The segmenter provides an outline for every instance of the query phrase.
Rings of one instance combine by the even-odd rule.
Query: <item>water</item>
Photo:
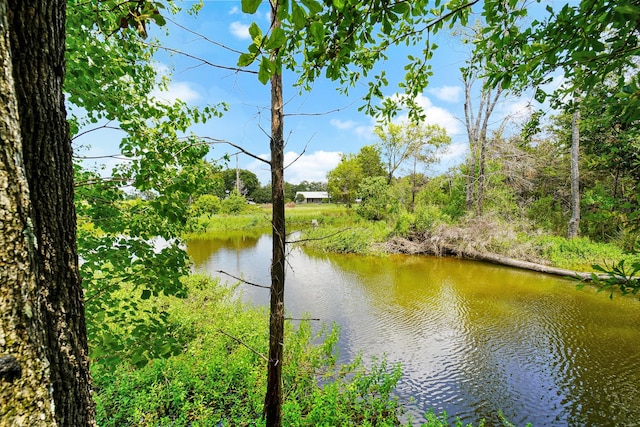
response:
[[[573,282],[545,275],[465,260],[419,256],[368,257],[344,255],[315,255],[293,248],[289,256],[285,302],[289,315],[297,317],[307,313],[328,323],[335,321],[341,325],[340,353],[342,361],[350,361],[361,351],[365,360],[385,354],[390,362],[402,362],[404,375],[396,391],[417,419],[429,408],[459,416],[463,421],[476,423],[484,417],[488,426],[498,425],[498,409],[517,426],[530,422],[537,426],[640,426],[640,302],[631,298],[616,297],[612,300],[588,287],[579,291]],[[271,238],[265,235],[258,238],[236,238],[188,242],[188,250],[198,271],[222,270],[255,283],[269,285]],[[268,290],[242,285],[244,298],[258,304],[268,304]]]

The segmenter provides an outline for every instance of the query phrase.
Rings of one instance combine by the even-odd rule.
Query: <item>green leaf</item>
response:
[[[302,2],[307,8],[311,14],[318,14],[323,11],[323,6],[318,2],[314,0],[301,0]]]
[[[258,76],[259,81],[263,84],[267,84],[269,80],[275,71],[275,67],[274,63],[264,56],[261,60],[259,69]]]
[[[306,14],[303,8],[301,8],[295,1],[292,5],[292,21],[296,30],[299,30],[305,27],[306,23]]]
[[[269,37],[264,44],[265,49],[272,50],[282,47],[286,41],[286,37],[285,33],[283,29],[278,27],[273,29],[273,30]]]
[[[242,10],[243,13],[252,14],[254,14],[257,10],[260,4],[261,4],[261,0],[242,0],[241,4]]]
[[[151,290],[147,289],[144,289],[141,295],[141,299],[145,300],[150,298],[151,296]]]
[[[260,39],[262,36],[262,32],[258,25],[254,22],[253,22],[249,28],[249,33],[252,39],[253,40]]]
[[[238,67],[244,67],[248,66],[253,63],[255,59],[255,55],[246,53],[244,53],[240,55],[240,56],[237,63]]]
[[[311,34],[317,43],[320,44],[324,41],[325,32],[325,28],[323,24],[317,21],[311,24],[310,30]]]
[[[333,0],[333,4],[336,9],[341,10],[343,9],[345,5],[345,1],[343,0]]]

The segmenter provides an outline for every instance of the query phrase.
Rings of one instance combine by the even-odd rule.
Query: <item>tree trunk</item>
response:
[[[576,106],[573,113],[572,124],[571,158],[571,216],[568,225],[568,238],[573,239],[578,237],[579,226],[581,214],[580,213],[580,201],[579,178],[579,128],[580,120],[579,99],[576,99]]]
[[[485,176],[486,154],[486,146],[487,142],[486,138],[486,134],[483,133],[478,141],[480,154],[479,159],[478,185],[477,191],[476,214],[479,218],[482,215],[483,211],[484,191],[485,187]]]
[[[2,165],[0,169],[0,213],[2,232],[0,236],[1,282],[0,307],[0,426],[95,426],[90,389],[83,297],[78,270],[73,182],[73,168],[62,86],[65,69],[65,0],[24,1],[20,0],[0,0],[0,52],[4,66],[0,83],[2,118]]]
[[[272,201],[272,250],[270,304],[270,326],[267,389],[265,397],[264,410],[267,427],[280,427],[282,423],[282,374],[284,335],[284,322],[285,314],[284,301],[285,279],[285,249],[286,241],[284,185],[284,169],[283,92],[281,71],[279,70],[271,77],[271,139],[270,143],[271,157]],[[276,11],[278,7],[274,7],[272,29],[280,26]],[[272,57],[277,57],[277,51]]]

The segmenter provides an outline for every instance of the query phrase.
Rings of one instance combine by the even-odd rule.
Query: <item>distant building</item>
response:
[[[295,199],[296,203],[321,203],[329,200],[328,192],[318,191],[313,192],[296,192]]]

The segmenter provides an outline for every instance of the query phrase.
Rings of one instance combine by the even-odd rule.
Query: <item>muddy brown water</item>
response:
[[[385,354],[390,363],[402,362],[404,375],[397,388],[397,394],[417,422],[430,407],[475,424],[484,417],[487,426],[499,425],[498,410],[517,426],[530,422],[535,426],[640,426],[640,302],[634,298],[616,297],[612,300],[590,287],[578,290],[573,282],[551,276],[471,261],[423,256],[370,257],[330,254],[313,254],[294,248],[290,251],[285,298],[288,313],[294,317],[307,313],[327,323],[338,322],[342,330],[339,346],[341,362],[351,361],[360,351],[365,361]],[[255,283],[268,284],[271,243],[270,235],[255,238],[241,237],[189,241],[187,247],[197,272],[223,270]],[[243,285],[243,298],[256,304],[268,305],[268,291]]]

